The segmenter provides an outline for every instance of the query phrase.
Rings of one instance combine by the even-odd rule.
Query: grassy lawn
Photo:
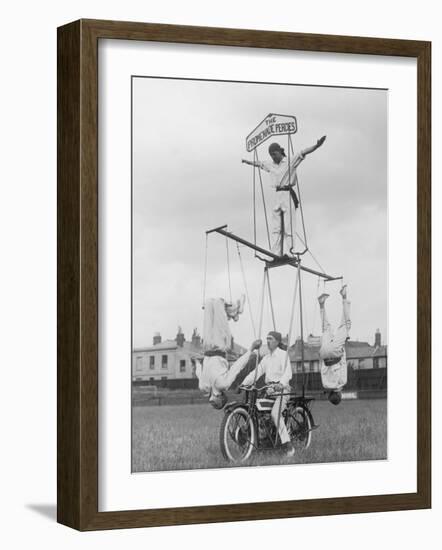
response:
[[[134,472],[228,467],[230,465],[222,458],[219,442],[219,429],[224,412],[213,409],[207,403],[194,405],[133,407],[133,442],[132,463]],[[333,406],[327,401],[314,402],[312,410],[315,422],[321,426],[314,431],[309,449],[302,451],[292,458],[286,458],[275,452],[254,453],[247,465],[259,465],[301,463],[336,462],[383,459],[387,459],[387,401],[383,399],[342,401],[339,406]]]
[[[197,468],[221,468],[230,466],[222,457],[219,444],[219,429],[224,412],[213,409],[206,403],[202,405],[190,405],[151,407],[135,407],[133,411],[133,444],[132,463],[134,472],[169,470],[189,470]],[[246,465],[254,465],[325,462],[342,462],[356,460],[374,460],[387,458],[387,401],[383,399],[368,400],[342,401],[339,406],[333,406],[327,401],[319,401],[313,404],[313,414],[315,422],[321,426],[314,431],[310,447],[291,458],[286,458],[276,452],[254,453],[251,459]]]

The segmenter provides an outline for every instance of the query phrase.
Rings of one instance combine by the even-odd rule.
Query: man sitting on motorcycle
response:
[[[256,368],[246,376],[241,384],[246,386],[252,384],[264,374],[265,376],[265,383],[270,386],[268,393],[270,395],[276,394],[276,398],[271,412],[271,416],[274,423],[278,430],[281,442],[286,452],[287,456],[293,456],[295,452],[294,446],[292,444],[282,414],[286,407],[289,397],[288,395],[279,395],[290,391],[289,382],[292,376],[291,364],[288,356],[288,352],[282,349],[282,334],[276,331],[270,331],[267,337],[267,346],[269,350],[269,354],[265,355]]]

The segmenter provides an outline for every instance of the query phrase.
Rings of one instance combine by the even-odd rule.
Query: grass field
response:
[[[132,464],[134,472],[228,467],[230,465],[222,458],[219,442],[219,430],[224,412],[213,409],[207,403],[191,405],[150,407],[133,407],[133,441]],[[291,458],[287,458],[276,452],[268,452],[254,453],[247,465],[261,465],[299,463],[335,462],[383,459],[387,458],[387,401],[383,399],[342,401],[340,405],[334,406],[327,401],[314,402],[312,410],[315,422],[321,426],[314,431],[310,447]]]

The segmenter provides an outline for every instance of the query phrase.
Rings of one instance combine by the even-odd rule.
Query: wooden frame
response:
[[[431,504],[431,385],[430,362],[431,332],[430,206],[431,132],[431,46],[430,42],[275,32],[90,20],[80,20],[58,28],[58,370],[58,522],[80,530],[90,530],[216,522],[429,508]],[[291,501],[110,512],[98,512],[98,214],[98,130],[97,121],[98,99],[98,40],[102,38],[312,51],[413,57],[417,59],[418,75],[418,238],[417,255],[418,277],[418,308],[417,449],[417,493]]]

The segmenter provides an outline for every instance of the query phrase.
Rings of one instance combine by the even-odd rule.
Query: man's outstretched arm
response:
[[[241,162],[248,165],[254,166],[263,170],[268,171],[268,170],[262,161],[251,161],[243,158]]]
[[[320,147],[325,142],[326,138],[325,134],[324,136],[317,140],[317,142],[313,146],[309,147],[302,151],[301,150],[301,155],[304,156],[305,156],[311,153]]]

